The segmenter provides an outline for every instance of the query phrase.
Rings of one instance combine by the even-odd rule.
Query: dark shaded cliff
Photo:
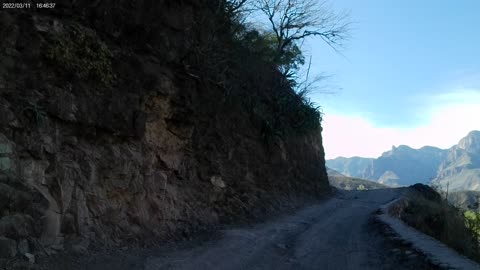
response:
[[[302,106],[301,102],[291,89],[281,85],[282,78],[275,69],[261,63],[241,75],[235,63],[225,64],[232,69],[223,73],[213,72],[212,63],[229,54],[214,54],[216,46],[224,48],[232,45],[220,35],[225,18],[217,14],[219,5],[208,1],[105,1],[73,1],[65,1],[54,10],[37,12],[20,10],[0,12],[0,157],[0,241],[2,256],[31,252],[52,252],[65,249],[82,252],[92,243],[104,245],[120,245],[126,241],[142,243],[147,239],[164,239],[180,234],[190,235],[196,230],[206,229],[221,223],[257,217],[281,207],[283,201],[299,197],[312,198],[329,191],[320,126],[298,130],[299,115],[284,114],[285,106]],[[246,55],[244,62],[255,57]],[[289,103],[278,103],[280,97]]]

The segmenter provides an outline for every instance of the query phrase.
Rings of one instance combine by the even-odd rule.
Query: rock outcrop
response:
[[[195,1],[126,1],[63,1],[55,10],[32,12],[24,11],[0,12],[0,155],[0,256],[14,256],[20,250],[26,254],[42,251],[49,253],[65,249],[84,253],[92,244],[117,245],[124,243],[145,243],[147,239],[164,239],[212,227],[220,223],[255,217],[280,207],[281,200],[298,196],[315,197],[329,189],[325,167],[320,129],[298,134],[265,138],[260,121],[246,104],[253,98],[258,98],[269,107],[269,89],[245,89],[244,93],[228,93],[223,86],[203,78],[187,63],[200,52],[194,50],[213,21],[206,6]],[[276,78],[270,72],[266,76]],[[78,53],[85,55],[79,60]]]

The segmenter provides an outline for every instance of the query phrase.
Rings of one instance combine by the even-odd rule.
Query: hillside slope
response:
[[[3,247],[1,257],[10,257],[18,253],[68,250],[83,253],[94,243],[102,245],[143,244],[154,240],[191,235],[194,231],[211,228],[221,223],[257,217],[278,209],[291,198],[312,198],[329,191],[320,127],[296,133],[293,124],[298,116],[279,118],[289,131],[279,135],[271,130],[271,119],[280,115],[277,111],[285,111],[278,99],[290,98],[289,106],[302,106],[291,89],[279,86],[283,78],[271,67],[256,64],[254,56],[244,55],[242,61],[252,60],[251,73],[244,73],[232,63],[222,82],[208,70],[212,61],[217,63],[214,45],[223,48],[225,16],[217,14],[220,1],[137,1],[134,5],[129,1],[62,1],[55,10],[33,13],[21,9],[0,13],[0,165],[0,235]],[[239,77],[246,84],[227,88],[228,81]]]
[[[373,172],[373,163],[374,159],[370,158],[355,157],[349,158],[339,157],[334,159],[326,160],[326,166],[346,176],[362,178],[363,179],[371,179]]]

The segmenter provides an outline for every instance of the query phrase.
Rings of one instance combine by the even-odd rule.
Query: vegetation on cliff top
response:
[[[335,50],[341,48],[348,35],[348,23],[346,14],[337,14],[329,8],[326,1],[308,0],[219,0],[210,2],[209,7],[210,12],[201,12],[196,20],[198,29],[191,29],[195,38],[186,42],[191,44],[189,55],[183,62],[189,67],[194,75],[224,88],[226,98],[232,98],[234,92],[241,93],[246,89],[256,89],[260,94],[252,98],[246,97],[241,98],[245,107],[260,122],[263,136],[267,139],[292,133],[303,133],[319,130],[322,117],[320,107],[309,99],[308,94],[321,78],[311,75],[309,65],[305,67],[306,59],[302,46],[306,38],[318,36]],[[46,58],[62,73],[69,79],[98,82],[95,87],[111,89],[117,79],[112,64],[115,57],[104,40],[94,31],[80,26],[74,23],[49,35],[50,42],[46,49]]]
[[[226,95],[240,88],[259,88],[267,97],[268,101],[257,98],[245,104],[255,116],[261,119],[263,136],[267,138],[292,132],[303,133],[319,129],[321,120],[320,107],[313,103],[307,96],[319,78],[311,79],[309,67],[302,69],[306,62],[302,47],[304,39],[318,35],[329,45],[336,50],[340,48],[347,37],[348,29],[348,22],[345,15],[332,12],[323,1],[305,0],[230,0],[221,2],[220,9],[216,5],[215,14],[218,22],[203,43],[197,44],[195,61],[200,67],[201,73],[226,89]]]

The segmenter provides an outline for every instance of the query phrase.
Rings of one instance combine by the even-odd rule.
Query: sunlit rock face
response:
[[[471,131],[466,137],[461,140],[460,141],[457,146],[460,149],[462,149],[470,153],[478,154],[480,151],[480,131]]]
[[[460,140],[458,144],[450,149],[447,158],[442,163],[439,168],[437,176],[434,182],[445,188],[448,186],[450,190],[480,190],[480,131],[472,131],[465,137]]]

